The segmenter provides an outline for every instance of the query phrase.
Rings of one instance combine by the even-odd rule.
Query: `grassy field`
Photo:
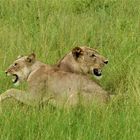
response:
[[[96,47],[103,55],[107,56],[109,60],[109,64],[104,70],[104,75],[100,82],[105,89],[111,93],[116,94],[115,100],[110,102],[107,106],[103,107],[95,106],[90,106],[89,108],[79,107],[67,110],[60,108],[54,108],[47,106],[43,108],[33,108],[21,105],[15,105],[9,104],[0,116],[0,140],[138,140],[140,137],[140,1],[138,0],[0,0],[0,93],[12,87],[11,80],[5,76],[4,71],[19,54],[26,54],[34,51],[40,60],[49,64],[54,64],[72,48],[78,45],[87,45],[91,47]],[[22,86],[18,88],[25,88]]]

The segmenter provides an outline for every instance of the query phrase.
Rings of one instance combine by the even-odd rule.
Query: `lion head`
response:
[[[102,75],[102,68],[108,63],[108,59],[101,55],[97,50],[87,47],[83,46],[85,47],[77,47],[73,48],[71,52],[67,54],[61,59],[57,65],[60,69],[70,72],[79,73],[88,74],[92,74],[99,77],[100,76]]]
[[[27,80],[27,79],[29,75],[32,70],[32,65],[36,62],[35,55],[33,52],[32,54],[31,54],[27,56],[21,56],[16,59],[13,63],[13,64],[9,66],[7,70],[5,71],[6,75],[11,76],[13,76],[13,79],[12,80],[14,84],[17,84],[23,81]]]

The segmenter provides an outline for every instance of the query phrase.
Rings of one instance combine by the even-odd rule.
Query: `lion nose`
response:
[[[107,64],[108,64],[108,60],[105,60],[104,63]]]
[[[5,74],[8,75],[8,70],[7,71],[6,69]]]

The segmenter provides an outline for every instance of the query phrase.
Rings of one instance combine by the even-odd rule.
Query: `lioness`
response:
[[[101,76],[102,74],[102,69],[104,66],[104,65],[108,63],[108,60],[103,56],[98,53],[97,50],[89,48],[90,47],[83,46],[81,47],[76,47],[71,50],[73,51],[71,51],[62,58],[57,64],[53,65],[53,67],[57,67],[58,68],[61,70],[68,72],[76,73],[81,74],[87,74],[89,73],[93,74],[97,76]],[[15,79],[13,79],[13,83],[16,85],[17,85],[23,81],[23,80],[27,79],[25,75],[24,79],[20,78],[20,81],[19,79],[17,83],[16,81],[17,79],[16,75],[14,75]],[[41,65],[46,65],[41,62],[37,61],[36,64],[37,65],[34,65],[32,69],[39,67]],[[28,73],[30,71],[27,69],[25,69],[24,72],[20,71],[22,72],[18,73],[19,77],[20,77],[20,73],[24,74],[24,73]],[[10,70],[11,72],[11,69],[8,69],[7,71],[8,75]],[[18,56],[18,58],[21,58],[23,56]],[[50,67],[49,64],[48,67]],[[16,62],[15,65],[17,64]],[[18,60],[17,61],[18,63]]]
[[[81,98],[78,97],[82,97],[84,102],[87,103],[92,102],[96,102],[104,103],[108,101],[109,97],[108,93],[100,86],[98,84],[91,80],[86,76],[73,73],[66,72],[42,63],[41,62],[36,60],[35,54],[31,54],[28,56],[24,56],[15,60],[11,66],[7,69],[6,74],[14,76],[15,78],[13,81],[15,84],[22,81],[26,80],[28,83],[28,89],[25,91],[23,91],[15,89],[10,89],[8,90],[4,93],[0,95],[0,98],[1,102],[7,98],[12,98],[16,99],[16,100],[29,105],[36,105],[42,103],[40,102],[48,101],[52,99],[55,100],[56,104],[60,105],[63,104],[70,105],[74,105],[78,103]]]
[[[57,65],[60,69],[64,71],[76,73],[88,74],[94,74],[96,76],[101,76],[102,74],[102,69],[108,62],[107,58],[106,58],[98,53],[97,50],[84,46],[80,47],[76,47],[69,53],[64,56],[57,64]]]

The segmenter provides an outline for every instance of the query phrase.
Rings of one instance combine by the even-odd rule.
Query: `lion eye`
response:
[[[14,63],[14,66],[17,66],[18,64],[19,63]]]
[[[96,57],[95,54],[93,54],[89,57]]]

